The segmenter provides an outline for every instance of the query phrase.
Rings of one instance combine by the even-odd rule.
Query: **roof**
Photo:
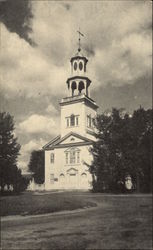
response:
[[[70,147],[75,146],[80,146],[89,145],[93,144],[94,141],[88,138],[76,133],[72,132],[71,132],[67,134],[63,137],[62,138],[59,136],[50,141],[50,142],[43,147],[44,150],[48,150],[56,148]],[[63,142],[71,136],[75,136],[73,137],[83,140],[80,142],[76,142],[61,144]]]
[[[59,141],[61,136],[59,134],[58,136],[54,138],[42,147],[44,149],[50,146],[51,144],[53,146],[55,144],[59,142],[57,141]]]

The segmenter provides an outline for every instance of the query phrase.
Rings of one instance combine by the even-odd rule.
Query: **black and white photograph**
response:
[[[0,0],[0,195],[0,207],[1,225],[0,250],[7,250],[97,250],[153,250],[153,235],[152,198],[153,182],[152,159],[152,120],[153,116],[152,99],[152,1],[147,0],[10,0]]]

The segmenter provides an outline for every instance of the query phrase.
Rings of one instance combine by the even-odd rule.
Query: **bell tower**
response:
[[[68,92],[68,96],[62,99],[60,103],[61,109],[61,136],[63,136],[70,132],[74,132],[93,139],[94,135],[94,129],[93,120],[96,115],[97,110],[98,106],[90,97],[90,88],[91,80],[87,76],[87,67],[88,59],[82,54],[81,49],[81,36],[85,36],[78,30],[79,37],[78,42],[78,50],[76,54],[70,59],[71,67],[71,73],[70,77],[66,81]]]
[[[80,31],[77,31],[79,35],[78,50],[75,56],[72,57],[70,61],[71,63],[71,77],[67,79],[67,85],[69,92],[69,96],[73,96],[78,95],[82,93],[85,94],[90,97],[89,87],[91,82],[89,78],[86,75],[87,64],[88,60],[81,52],[81,36],[85,36]]]

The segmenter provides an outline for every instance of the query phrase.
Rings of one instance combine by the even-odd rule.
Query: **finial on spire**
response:
[[[85,35],[80,32],[80,28],[79,26],[79,31],[77,31],[79,35],[79,40],[78,38],[79,43],[78,41],[79,48],[78,46],[78,52],[82,51],[81,50],[81,36],[83,36]]]

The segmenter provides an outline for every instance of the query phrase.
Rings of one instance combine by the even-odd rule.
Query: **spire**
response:
[[[80,28],[79,26],[79,31],[77,31],[79,35],[78,42],[78,52],[82,51],[81,50],[81,36],[85,37],[83,36],[85,35],[80,32]]]

